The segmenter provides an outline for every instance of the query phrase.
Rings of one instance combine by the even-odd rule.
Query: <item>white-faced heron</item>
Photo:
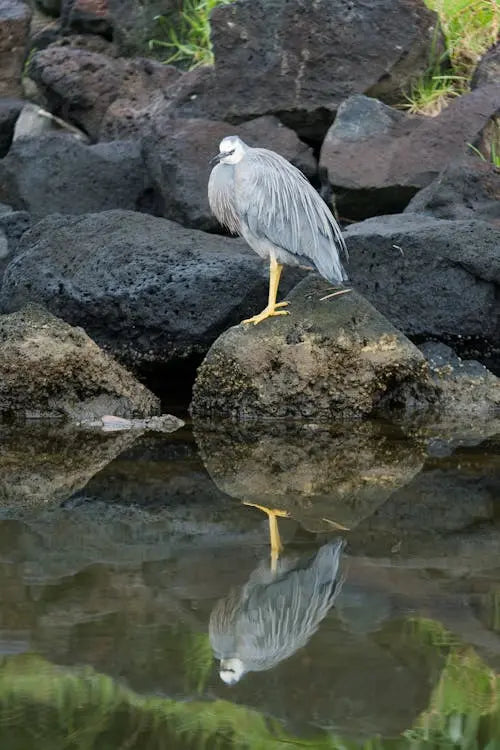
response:
[[[279,154],[266,149],[249,147],[237,136],[229,136],[220,141],[219,154],[211,161],[218,162],[211,171],[208,187],[208,196],[211,209],[218,220],[233,233],[241,235],[258,255],[270,259],[270,276],[268,305],[261,313],[243,322],[257,324],[268,317],[288,314],[283,308],[288,302],[276,302],[280,277],[283,265],[298,266],[315,269],[326,279],[336,285],[341,285],[348,278],[339,258],[340,250],[347,254],[346,246],[339,227],[327,206],[302,173]]]
[[[217,602],[210,616],[209,637],[214,654],[220,661],[219,675],[226,684],[235,685],[246,672],[269,670],[306,645],[332,606],[341,588],[342,580],[339,576],[339,565],[343,542],[337,541],[323,545],[313,558],[305,561],[280,559],[274,571],[263,563],[252,573],[248,582],[240,589],[232,591],[226,598]]]

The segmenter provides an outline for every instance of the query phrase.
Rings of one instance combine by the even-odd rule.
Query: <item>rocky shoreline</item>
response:
[[[424,71],[431,38],[439,38],[436,16],[422,4],[388,0],[352,5],[361,33],[351,37],[342,2],[316,2],[307,14],[300,0],[242,0],[216,8],[211,19],[215,64],[185,72],[147,57],[154,3],[79,0],[43,1],[6,0],[0,14],[0,56],[4,71],[0,103],[0,329],[1,417],[51,417],[92,422],[108,415],[144,419],[160,412],[160,398],[172,403],[194,383],[192,414],[198,418],[331,420],[345,418],[458,415],[485,418],[500,408],[500,169],[477,153],[495,153],[500,107],[497,45],[480,61],[469,93],[456,99],[436,117],[411,116],[397,108],[398,97]],[[290,301],[290,316],[251,327],[237,324],[266,305],[267,269],[242,240],[225,236],[209,210],[206,194],[210,158],[223,136],[236,132],[251,144],[273,148],[301,169],[328,202],[335,202],[349,248],[351,293],[330,299],[327,281],[288,268],[280,290]]]

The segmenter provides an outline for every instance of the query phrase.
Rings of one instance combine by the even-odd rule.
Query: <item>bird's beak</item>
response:
[[[219,153],[209,160],[209,164],[214,164],[218,163],[223,157],[224,155],[223,153]]]

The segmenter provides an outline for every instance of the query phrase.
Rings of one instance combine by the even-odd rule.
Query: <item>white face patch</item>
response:
[[[243,157],[245,152],[244,145],[238,137],[226,137],[220,142],[219,151],[222,154],[228,154],[220,159],[220,163],[227,164],[237,164]]]

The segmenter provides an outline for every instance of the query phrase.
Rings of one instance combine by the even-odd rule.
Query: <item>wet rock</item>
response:
[[[319,0],[306,8],[300,0],[258,0],[219,6],[211,14],[211,35],[215,56],[215,72],[211,84],[194,105],[198,107],[198,114],[236,123],[267,114],[275,114],[302,137],[320,141],[329,126],[340,103],[351,94],[370,92],[387,100],[400,99],[401,91],[428,66],[428,51],[436,16],[423,5],[405,1],[381,0],[370,3],[354,2],[347,7],[342,0]]]
[[[135,209],[142,207],[149,186],[139,143],[131,141],[118,141],[91,145],[83,144],[72,135],[59,133],[37,138],[21,138],[15,141],[8,154],[0,163],[0,199],[7,200],[17,209],[27,209],[36,220],[58,212],[69,214],[81,214],[91,211],[100,211],[114,208]]]
[[[0,297],[3,310],[16,310],[30,300],[40,302],[72,324],[81,325],[95,340],[131,366],[163,368],[168,364],[180,364],[192,357],[201,357],[221,332],[264,305],[267,299],[268,269],[242,240],[220,237],[184,228],[173,222],[134,212],[107,211],[75,218],[59,216],[48,217],[24,236],[18,254],[8,269]],[[289,272],[284,289],[296,283],[297,275]]]
[[[100,433],[84,431],[65,426],[30,426],[30,430],[4,426],[0,428],[2,447],[0,454],[0,508],[4,517],[7,510],[21,512],[28,507],[58,505],[74,493],[83,489],[89,480],[118,455],[133,443],[137,434],[104,435]]]
[[[500,380],[477,361],[471,360],[463,360],[454,353],[452,349],[441,343],[435,342],[427,342],[419,347],[429,363],[433,379],[440,392],[440,409],[449,417],[455,414],[463,418],[468,416],[495,415],[500,416]]]
[[[112,22],[110,13],[108,0],[62,0],[61,11],[62,31],[74,31],[87,34],[96,34],[111,38],[112,32]]]
[[[421,341],[434,338],[450,345],[464,358],[478,358],[495,372],[500,367],[498,286],[500,279],[498,248],[500,233],[485,222],[471,220],[450,221],[409,213],[401,215],[376,217],[351,226],[345,233],[350,255],[349,270],[352,282],[361,293],[407,335]]]
[[[2,158],[7,154],[13,139],[15,125],[18,117],[24,105],[23,101],[19,99],[0,99],[0,158]]]
[[[257,326],[241,325],[227,331],[214,343],[198,371],[193,393],[192,414],[197,417],[266,418],[302,418],[321,420],[367,416],[381,410],[395,412],[424,407],[433,401],[433,389],[430,385],[423,356],[396,328],[355,291],[321,301],[329,292],[328,282],[311,275],[299,284],[288,296],[290,303],[290,315],[266,321]]]
[[[161,214],[165,217],[205,231],[216,231],[220,226],[209,208],[207,194],[207,185],[212,165],[208,161],[217,153],[220,140],[235,131],[235,127],[222,122],[199,119],[168,119],[154,123],[156,133],[146,139],[144,148],[146,164],[158,194]],[[276,151],[293,163],[310,177],[316,173],[316,163],[310,148],[301,142],[291,130],[282,126],[275,117],[262,117],[238,126],[236,131],[249,145],[266,147]]]
[[[500,43],[498,43],[485,53],[478,64],[471,81],[471,88],[474,89],[491,84],[497,84],[500,80]]]
[[[62,417],[79,420],[96,418],[111,413],[124,417],[149,416],[158,412],[159,401],[128,372],[100,349],[81,329],[75,329],[38,306],[28,306],[21,311],[0,317],[0,415],[21,417]]]
[[[496,85],[489,85],[453,100],[437,117],[411,117],[384,105],[374,99],[362,96],[351,97],[341,105],[335,122],[327,133],[321,149],[320,166],[325,169],[336,194],[337,207],[342,216],[359,219],[378,214],[401,211],[417,191],[432,182],[444,168],[457,160],[461,160],[469,148],[468,144],[476,143],[490,120],[500,108],[500,88]]]
[[[0,69],[2,73],[0,80],[0,97],[22,97],[21,79],[32,14],[29,4],[21,0],[3,0],[0,7]]]
[[[105,54],[76,47],[52,46],[35,54],[29,66],[29,78],[35,83],[46,107],[54,114],[84,130],[93,139],[98,139],[102,123],[111,105],[115,105],[114,113],[108,115],[106,127],[107,137],[117,138],[121,126],[130,128],[130,118],[138,120],[145,107],[161,95],[161,91],[180,75],[174,68],[143,59],[126,60],[122,58],[113,58]]]
[[[372,422],[342,424],[323,426],[314,423],[302,425],[228,424],[215,425],[195,420],[194,430],[201,457],[213,482],[224,492],[240,501],[285,511],[305,528],[314,532],[351,530],[383,504],[395,490],[410,482],[423,466],[424,453],[421,445],[413,441],[401,441],[400,435]],[[286,527],[286,521],[280,522],[280,527]]]
[[[479,219],[490,223],[500,230],[500,169],[492,164],[477,158],[471,157],[447,166],[435,180],[416,194],[405,210],[406,212],[427,214],[442,219]]]

